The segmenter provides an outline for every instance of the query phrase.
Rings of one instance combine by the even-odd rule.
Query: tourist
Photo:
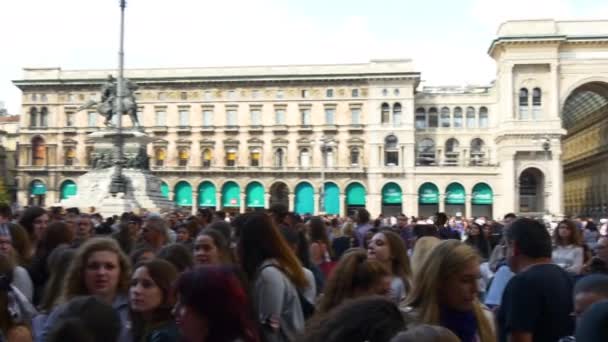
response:
[[[323,220],[319,217],[312,217],[308,223],[310,243],[310,254],[312,262],[318,266],[328,262],[331,262],[333,253],[327,233],[327,229]]]
[[[393,302],[384,297],[372,296],[348,301],[325,314],[315,318],[310,323],[305,334],[298,340],[304,342],[334,342],[357,341],[389,342],[393,336],[405,328],[403,317],[398,308]]]
[[[506,230],[506,237],[508,248],[507,257],[510,268],[516,275],[510,280],[504,291],[498,313],[499,337],[500,342],[513,341],[525,341],[552,342],[566,336],[572,335],[574,329],[572,293],[573,287],[573,280],[565,270],[551,262],[552,249],[551,238],[543,223],[530,219],[522,218],[513,222]]]
[[[167,261],[173,265],[178,271],[178,273],[182,273],[187,270],[191,269],[194,265],[194,261],[192,253],[192,250],[187,249],[184,245],[178,243],[175,243],[164,246],[157,254],[156,257],[163,260]]]
[[[131,263],[131,265],[135,265],[152,260],[156,257],[156,255],[153,249],[149,247],[145,246],[143,246],[132,251],[130,255],[129,254],[129,259]]]
[[[27,231],[31,246],[31,255],[23,256],[27,259],[33,256],[38,245],[38,243],[42,238],[48,226],[49,220],[49,216],[47,213],[47,211],[42,208],[38,207],[30,207],[25,210],[21,217],[19,221],[19,225],[23,227]]]
[[[316,302],[317,294],[317,282],[314,273],[308,268],[312,266],[307,251],[303,259],[298,253],[298,248],[302,242],[300,240],[306,238],[304,232],[296,229],[282,229],[281,232],[285,240],[293,251],[298,257],[302,266],[302,269],[306,277],[308,283],[308,287],[297,289],[307,301],[312,305]]]
[[[326,282],[323,295],[320,299],[317,309],[317,314],[323,314],[331,310],[347,300],[362,297],[374,295],[381,295],[388,296],[390,292],[391,278],[391,272],[378,261],[369,259],[365,250],[361,249],[354,249],[345,253]]]
[[[175,287],[177,295],[177,302],[173,311],[178,329],[184,342],[196,342],[203,341],[216,342],[224,341],[259,342],[259,338],[255,323],[251,316],[251,311],[246,292],[242,287],[240,281],[230,268],[217,266],[202,266],[186,272],[180,276]]]
[[[598,241],[594,249],[596,254],[583,268],[583,273],[588,274],[593,273],[597,273],[608,274],[608,238],[602,236]]]
[[[30,265],[33,257],[33,250],[29,238],[28,234],[26,230],[20,226],[16,224],[9,224],[8,227],[10,235],[11,241],[11,248],[14,253],[15,261],[17,264],[24,268]]]
[[[480,275],[480,259],[478,253],[471,247],[457,240],[451,239],[442,242],[433,248],[424,261],[420,269],[425,271],[416,273],[412,288],[406,300],[404,310],[417,324],[423,324],[440,325],[450,330],[464,342],[492,342],[496,340],[492,323],[493,319],[492,313],[481,304],[478,299],[478,285],[477,281]]]
[[[575,337],[577,342],[591,342],[608,341],[608,301],[602,301],[591,305],[587,311],[583,315],[580,320],[580,324],[577,328]]]
[[[13,265],[13,271],[11,285],[15,287],[31,302],[33,299],[34,286],[27,270],[18,264],[19,257],[15,251],[11,234],[11,230],[7,227],[6,229],[0,229],[0,253],[8,258]],[[16,228],[21,229],[20,227],[16,226]]]
[[[434,225],[437,227],[439,234],[439,238],[443,240],[450,239],[461,240],[461,234],[456,230],[447,225],[448,219],[447,214],[440,212],[435,215]]]
[[[212,222],[213,218],[213,213],[211,209],[207,208],[199,208],[196,216],[198,220],[197,222],[200,229],[204,229],[205,228]]]
[[[89,240],[80,247],[70,266],[65,278],[65,286],[63,290],[62,301],[64,303],[77,296],[93,295],[105,303],[111,305],[118,314],[121,322],[121,330],[118,342],[130,342],[131,340],[128,299],[128,293],[130,277],[130,266],[129,261],[115,241],[109,238],[94,238]],[[53,310],[47,320],[42,333],[42,340],[44,341],[62,313],[66,308],[66,304],[61,304]]]
[[[424,324],[421,324],[398,334],[392,338],[390,342],[460,342],[461,340],[448,329],[440,326]]]
[[[582,232],[582,237],[583,243],[587,245],[589,248],[593,250],[600,236],[600,234],[596,224],[592,221],[589,221],[585,227]]]
[[[332,240],[332,249],[334,253],[336,260],[339,260],[346,251],[351,248],[357,246],[357,241],[354,235],[354,223],[350,221],[343,223],[341,234]]]
[[[567,220],[563,220],[558,225],[557,229],[554,230],[553,235],[554,245],[552,253],[552,259],[554,263],[563,268],[568,272],[574,274],[580,273],[584,262],[584,251],[582,245],[580,230],[575,226],[574,222]]]
[[[436,237],[432,236],[425,236],[415,241],[415,244],[413,248],[413,252],[411,258],[411,265],[413,276],[420,271],[423,264],[426,258],[431,251],[435,246],[442,241]]]
[[[194,244],[194,252],[193,250],[194,262],[198,265],[228,265],[233,263],[232,251],[230,249],[228,241],[225,238],[220,232],[210,228],[205,228],[196,238]]]
[[[410,287],[412,274],[411,267],[405,244],[399,235],[388,230],[384,230],[374,235],[368,248],[368,258],[379,261],[391,273],[391,287],[390,296],[397,304],[405,298],[406,294]]]
[[[85,214],[80,214],[77,218],[75,222],[76,226],[74,244],[75,248],[79,246],[90,238],[91,238],[94,232],[93,224],[89,215]]]
[[[473,222],[469,227],[467,236],[464,242],[477,250],[481,257],[482,261],[486,261],[489,257],[491,252],[491,247],[486,234],[483,230],[484,226],[480,226],[477,222]]]
[[[193,250],[194,243],[194,239],[198,234],[198,224],[192,220],[187,223],[182,224],[177,226],[176,231],[176,242],[181,244],[189,250]]]
[[[373,227],[370,223],[370,213],[364,208],[359,208],[355,213],[355,223],[356,221],[355,234],[358,242],[358,246],[361,247],[366,248],[365,243],[365,239],[368,234],[368,231]]]
[[[11,285],[15,264],[8,255],[0,254],[0,341],[3,337],[8,341],[32,341],[32,333],[30,329],[32,319],[36,313],[35,309],[23,294],[18,289]]]
[[[306,278],[298,259],[281,235],[270,216],[263,213],[250,213],[239,231],[237,238],[238,259],[242,269],[252,287],[251,291],[255,314],[259,321],[264,339],[274,341],[292,341],[295,336],[304,329],[304,317],[297,289],[308,287]]]
[[[158,216],[149,216],[145,221],[142,229],[143,245],[152,249],[156,253],[166,244],[169,242],[168,230],[167,225],[163,219]]]
[[[158,342],[172,342],[178,340],[178,332],[171,313],[175,302],[171,292],[173,284],[178,276],[178,272],[173,265],[164,260],[157,259],[138,265],[131,278],[129,297],[131,312],[133,341]]]
[[[48,342],[69,342],[73,341],[84,342],[98,342],[117,341],[121,330],[121,323],[120,318],[114,309],[108,304],[93,296],[78,296],[66,303],[65,308],[61,315],[49,333]],[[35,341],[41,341],[37,337]]]
[[[573,294],[574,306],[574,313],[577,319],[580,319],[586,310],[593,304],[600,301],[608,300],[608,275],[600,274],[595,274],[581,278],[575,285]]]

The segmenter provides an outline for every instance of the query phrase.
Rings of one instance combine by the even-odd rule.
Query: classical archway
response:
[[[607,210],[608,202],[608,175],[606,171],[608,167],[608,154],[604,147],[608,145],[608,82],[593,81],[581,85],[572,90],[564,101],[561,114],[563,126],[567,132],[566,136],[562,139],[562,158],[564,174],[564,211],[567,216],[586,215],[594,217],[602,217],[608,214]]]
[[[269,206],[272,207],[275,205],[280,205],[284,206],[288,211],[290,207],[289,204],[289,188],[285,183],[281,182],[277,182],[271,185],[270,192]]]
[[[544,214],[545,209],[544,196],[544,189],[545,177],[542,171],[533,167],[531,167],[524,170],[519,177],[519,212],[523,214],[540,215]]]

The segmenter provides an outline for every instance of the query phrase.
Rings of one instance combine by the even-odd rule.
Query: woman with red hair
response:
[[[250,342],[259,342],[259,337],[251,316],[251,311],[246,293],[232,268],[217,266],[202,266],[193,270],[183,273],[178,280],[176,287],[178,299],[174,309],[174,315],[183,340],[187,342],[231,342],[235,341]]]

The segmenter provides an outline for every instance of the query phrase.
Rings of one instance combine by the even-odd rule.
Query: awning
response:
[[[473,187],[472,196],[472,204],[481,205],[488,205],[493,204],[493,194],[492,190],[488,184],[484,183],[478,183]]]
[[[329,182],[324,184],[324,194],[325,200],[324,198],[325,213],[333,215],[338,215],[340,212],[340,199],[339,190],[338,186],[334,183]]]
[[[392,182],[386,184],[382,189],[382,204],[402,204],[402,192],[401,187],[397,184]]]
[[[167,183],[163,182],[161,182],[160,191],[163,197],[164,197],[168,199],[169,197],[169,187]]]
[[[347,187],[346,192],[346,205],[361,206],[365,205],[366,201],[366,195],[365,188],[359,183],[352,183]]]
[[[240,208],[240,187],[234,182],[226,182],[222,188],[222,207],[229,207]]]
[[[419,204],[439,204],[439,193],[438,189],[434,184],[430,183],[425,183],[419,187]]]
[[[295,212],[298,214],[314,214],[314,189],[310,183],[304,182],[296,185],[295,196]]]
[[[175,203],[179,206],[192,206],[192,188],[190,184],[183,181],[176,184],[175,189]]]
[[[246,206],[250,208],[264,208],[264,195],[265,193],[263,185],[258,182],[252,182],[247,186],[246,191]]]
[[[210,181],[205,181],[199,185],[198,192],[198,203],[199,207],[216,207],[216,189],[213,183],[209,182]]]
[[[31,183],[30,193],[33,195],[45,195],[47,190],[45,185],[42,181],[36,180]]]
[[[68,180],[64,182],[63,182],[60,188],[60,199],[66,199],[77,195],[77,186],[73,181],[69,180]]]
[[[466,200],[465,191],[464,187],[458,183],[452,183],[446,188],[445,199],[446,204],[465,204]]]

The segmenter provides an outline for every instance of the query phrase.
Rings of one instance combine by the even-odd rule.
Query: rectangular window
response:
[[[385,152],[385,165],[388,166],[396,166],[399,164],[398,157],[398,151],[389,151]]]
[[[334,90],[330,88],[331,89],[326,89],[326,97],[329,98],[333,98],[334,94]]]
[[[211,101],[212,99],[212,92],[208,90],[206,92],[205,90],[203,97],[205,101]]]
[[[236,151],[228,151],[226,155],[226,166],[236,166]]]
[[[359,89],[352,89],[351,94],[353,98],[355,98],[359,97]]]
[[[251,166],[257,167],[260,166],[260,152],[258,151],[252,151],[251,154]]]
[[[282,99],[284,97],[284,93],[283,90],[277,90],[276,94],[276,98],[278,99]]]
[[[75,113],[66,113],[66,125],[67,127],[71,127],[75,126]]]
[[[211,110],[203,110],[203,127],[212,127],[213,125],[213,111]]]
[[[257,126],[261,125],[261,111],[258,109],[252,109],[250,113],[250,119],[251,123],[249,123],[253,126]]]
[[[229,92],[228,90],[228,99],[233,100],[236,98],[236,92],[234,90],[230,90]]]
[[[476,121],[475,114],[473,113],[467,113],[466,118],[466,124],[467,128],[475,128],[476,126]]]
[[[186,100],[188,99],[187,92],[181,92],[180,95],[180,99],[182,100]]]
[[[301,94],[302,98],[308,98],[309,96],[309,91],[307,90],[301,90]]]
[[[163,110],[157,110],[155,114],[155,125],[158,126],[166,126],[166,112]]]
[[[259,94],[260,94],[259,90],[252,90],[251,95],[252,98],[255,99],[259,98]]]
[[[280,125],[284,125],[285,123],[285,110],[283,109],[279,109],[275,110],[275,124]]]
[[[359,125],[361,122],[361,109],[357,108],[352,108],[351,111],[351,124],[355,125]]]
[[[165,92],[162,92],[158,93],[158,100],[163,101],[165,101],[167,97],[167,94]]]
[[[310,109],[302,109],[301,112],[301,124],[305,126],[307,126],[311,125],[311,114]]]
[[[189,118],[189,110],[184,109],[180,109],[179,112],[179,126],[188,126],[190,125]]]
[[[437,128],[438,126],[438,118],[437,114],[429,114],[429,118],[428,127],[433,128]]]
[[[87,123],[88,127],[96,127],[97,125],[97,113],[95,112],[88,112],[87,117]]]
[[[325,111],[325,123],[328,125],[334,125],[335,123],[335,109],[333,108],[326,108]]]
[[[229,126],[236,126],[237,124],[237,111],[234,109],[228,109],[227,112],[226,125]]]

